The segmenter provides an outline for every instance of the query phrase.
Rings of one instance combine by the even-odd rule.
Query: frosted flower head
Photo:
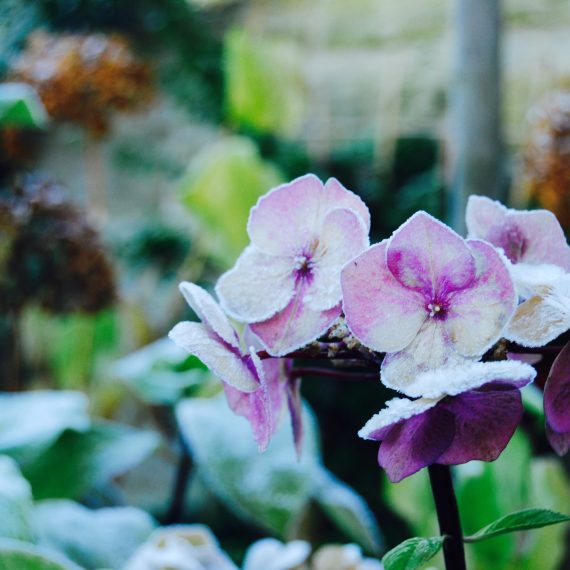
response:
[[[533,380],[536,373],[532,366],[519,362],[474,363],[446,368],[418,375],[412,392],[425,395],[418,399],[396,398],[387,402],[387,407],[371,418],[359,433],[360,437],[381,442],[377,460],[392,482],[397,482],[427,466],[434,464],[455,465],[473,460],[494,461],[507,445],[522,417],[523,411],[520,389]]]
[[[248,350],[243,350],[237,333],[222,310],[210,294],[195,284],[184,282],[180,284],[180,290],[190,306],[202,322],[180,322],[170,331],[169,336],[176,344],[198,358],[222,381],[228,403],[234,412],[244,417],[250,422],[255,439],[263,452],[281,422],[284,408],[289,408],[291,414],[295,444],[299,453],[302,437],[301,414],[301,404],[299,380],[289,380],[291,364],[288,359],[274,359],[262,361],[257,355],[255,345],[258,341],[247,331]]]
[[[469,196],[466,212],[466,223],[470,237],[483,239],[502,249],[509,260],[513,263],[542,264],[555,264],[570,272],[570,248],[567,243],[562,228],[553,213],[546,210],[520,211],[507,208],[498,202],[482,196]]]
[[[565,455],[570,449],[570,344],[569,342],[557,357],[552,367],[545,386],[544,397],[544,407],[546,419],[546,431],[550,444],[559,455]]]
[[[227,314],[239,321],[251,324],[251,328],[272,355],[281,356],[305,345],[324,334],[341,313],[340,270],[344,264],[367,247],[370,224],[369,212],[360,198],[346,189],[336,179],[329,179],[324,185],[315,175],[307,175],[274,189],[262,197],[251,211],[248,223],[248,232],[251,242],[239,258],[234,267],[220,278],[216,290],[222,305]]]
[[[339,545],[341,544],[327,544],[318,549],[315,553],[312,558],[311,570],[383,570],[383,566],[380,561],[364,557],[361,548],[355,544]]]
[[[477,359],[497,341],[515,309],[516,297],[514,286],[504,259],[490,244],[479,240],[465,240],[448,227],[424,212],[418,212],[400,227],[391,238],[371,247],[346,265],[341,274],[344,312],[348,326],[361,343],[374,350],[387,353],[382,366],[382,381],[388,386],[407,393],[406,388],[419,373],[472,359]]]
[[[246,553],[245,559],[243,565],[243,570],[295,570],[303,564],[309,557],[311,550],[310,544],[306,541],[296,540],[285,544],[273,538],[266,538],[257,541],[251,545]]]

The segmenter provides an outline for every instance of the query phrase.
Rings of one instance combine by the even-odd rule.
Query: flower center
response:
[[[440,319],[444,319],[446,314],[446,309],[444,305],[440,302],[436,301],[432,301],[426,305],[426,310],[428,313],[430,318]]]
[[[301,254],[294,257],[294,270],[298,279],[310,277],[312,273],[312,269],[314,264],[309,255],[305,254]]]

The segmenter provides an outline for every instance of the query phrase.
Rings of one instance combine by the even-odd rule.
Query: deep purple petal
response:
[[[555,360],[550,371],[545,387],[544,398],[544,406],[547,422],[553,430],[559,433],[563,433],[570,432],[570,341],[560,353]]]
[[[421,414],[402,421],[391,429],[381,444],[378,455],[378,463],[385,469],[390,480],[395,483],[429,465],[437,461],[453,441],[455,431],[453,414],[441,406],[437,406]]]
[[[297,456],[299,459],[301,457],[304,431],[303,429],[302,414],[302,403],[300,391],[301,381],[300,377],[287,381],[287,401],[290,414],[293,437],[295,447]]]
[[[557,454],[562,457],[570,450],[570,432],[562,433],[558,433],[554,431],[548,423],[546,423],[546,435],[549,442],[552,447]]]
[[[522,418],[523,410],[521,395],[519,389],[506,389],[509,385],[497,386],[498,390],[473,390],[452,398],[445,399],[440,405],[455,416],[455,436],[453,442],[436,462],[451,465],[466,463],[471,460],[492,461],[499,456],[509,442]]]

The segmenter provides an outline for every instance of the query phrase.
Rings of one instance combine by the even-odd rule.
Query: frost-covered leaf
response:
[[[78,431],[85,431],[91,425],[87,412],[88,401],[85,395],[79,392],[65,391],[32,391],[27,393],[0,394],[0,452],[12,456],[21,464],[30,464],[62,434],[63,430],[72,429]]]
[[[347,537],[356,542],[369,552],[376,553],[380,549],[382,542],[379,528],[375,518],[364,499],[351,488],[322,469],[322,476],[317,484],[315,492],[315,499],[332,520]]]
[[[83,569],[61,554],[53,550],[17,540],[9,539],[0,539],[0,570],[83,570]]]
[[[46,126],[48,120],[48,116],[42,103],[36,92],[30,85],[22,83],[5,83],[0,85],[0,127],[5,128],[9,127],[20,128],[42,128]]]
[[[385,554],[382,560],[385,570],[415,570],[420,568],[440,551],[443,545],[444,537],[439,537],[425,538],[415,537],[405,541]]]
[[[69,430],[65,432],[50,448],[31,464],[24,466],[23,473],[30,482],[36,499],[57,498],[80,498],[89,491],[132,468],[151,454],[158,444],[159,439],[156,433],[138,430],[110,422],[100,422],[84,433]]]
[[[29,518],[32,505],[32,497],[30,485],[22,476],[18,467],[14,460],[6,456],[0,456],[0,537],[31,541],[32,535],[30,528]]]
[[[120,507],[91,510],[73,501],[61,500],[49,500],[38,503],[33,512],[32,519],[34,528],[39,544],[61,552],[75,562],[88,570],[102,568],[122,568],[130,556],[153,532],[155,524],[151,517],[144,511],[130,507]]]
[[[315,480],[313,475],[318,467],[318,456],[315,429],[310,413],[304,411],[305,440],[301,462],[296,460],[290,425],[283,424],[263,454],[259,453],[247,421],[231,412],[223,396],[209,399],[187,399],[178,404],[176,412],[180,428],[191,449],[199,474],[213,493],[239,516],[284,537],[294,526],[314,492]]]

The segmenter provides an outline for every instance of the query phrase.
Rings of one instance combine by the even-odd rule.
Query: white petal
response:
[[[221,276],[216,286],[216,292],[220,300],[221,306],[228,315],[242,322],[250,323],[263,321],[269,319],[285,307],[293,297],[295,284],[294,275],[294,262],[292,258],[268,254],[261,251],[254,246],[248,246],[240,256],[233,268]]]
[[[520,297],[527,299],[535,295],[543,295],[549,291],[558,281],[567,274],[561,267],[550,264],[538,264],[538,265],[523,263],[513,264],[509,268],[513,279],[517,288],[517,291]]]
[[[292,570],[307,560],[311,550],[310,544],[305,541],[297,540],[284,544],[277,540],[272,538],[266,538],[257,541],[249,547],[244,560],[244,570]]]

